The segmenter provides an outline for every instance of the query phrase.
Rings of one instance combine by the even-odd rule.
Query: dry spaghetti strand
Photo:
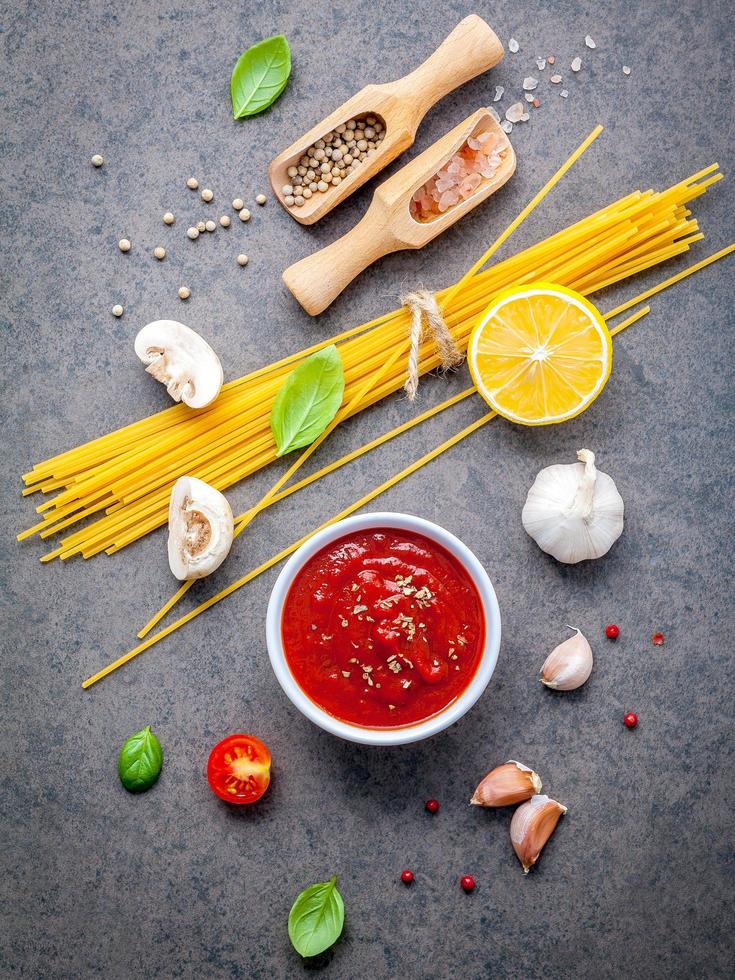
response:
[[[202,603],[186,614],[83,682],[83,688],[88,688],[140,654],[233,593],[294,552],[315,533],[342,520],[359,509],[474,432],[495,417],[494,411],[484,415],[374,489],[354,503],[259,566]]]
[[[270,559],[196,607],[188,613],[143,642],[83,682],[83,688],[88,688],[113,672],[146,650],[239,589],[292,553],[314,534],[351,514],[399,482],[497,416],[491,411],[388,480],[334,517]],[[641,295],[646,297],[654,294],[717,260],[735,251],[735,242],[713,255],[652,288]],[[635,323],[651,310],[647,304],[612,328],[610,332],[614,336]],[[607,313],[606,320],[619,315],[620,307]]]
[[[179,475],[195,475],[223,491],[274,461],[277,454],[268,423],[274,396],[293,366],[307,354],[337,341],[346,376],[345,404],[354,402],[354,415],[403,387],[406,366],[398,356],[379,381],[355,404],[355,399],[368,378],[406,343],[410,315],[401,308],[228,383],[214,405],[195,413],[180,404],[37,465],[25,478],[28,490],[37,489],[52,494],[38,508],[40,519],[19,537],[56,537],[57,544],[42,560],[82,555],[87,559],[103,551],[113,554],[166,523],[170,489]],[[589,295],[688,250],[702,235],[687,206],[722,177],[714,164],[662,191],[636,191],[506,260],[479,272],[478,262],[460,281],[436,294],[451,336],[463,352],[475,323],[496,292],[507,286],[540,279],[551,280]],[[427,341],[419,347],[417,367],[421,375],[436,368],[440,362],[433,344]],[[695,266],[699,268],[729,252],[729,248]],[[686,271],[666,282],[681,281]],[[488,253],[499,247],[496,239]]]
[[[257,505],[236,521],[235,538],[243,531],[260,511],[270,504],[278,491],[323,442],[340,421],[357,411],[368,393],[398,360],[402,352],[400,342],[387,358],[367,380],[347,406],[343,408],[327,429],[276,482]],[[501,246],[545,198],[600,134],[603,128],[599,124],[486,251],[481,258],[450,291],[444,301],[447,305],[462,286]],[[427,319],[432,326],[432,337],[443,369],[458,364],[462,356],[448,327],[442,317],[436,300],[432,294]],[[411,401],[415,396],[418,379],[421,326],[421,315],[412,310],[412,303],[418,302],[420,293],[413,293],[401,299],[408,310],[411,323],[408,342],[410,367],[407,388]],[[183,584],[138,634],[142,638],[172,609],[194,584],[193,580]],[[610,250],[609,242],[605,247]]]

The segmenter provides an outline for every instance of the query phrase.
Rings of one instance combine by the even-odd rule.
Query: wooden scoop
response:
[[[413,144],[418,126],[429,109],[440,99],[459,86],[492,67],[502,59],[504,51],[501,43],[490,27],[478,15],[470,15],[461,21],[432,55],[412,73],[394,82],[365,87],[273,160],[269,168],[269,178],[276,197],[296,221],[306,225],[312,225]],[[385,137],[360,165],[336,186],[330,186],[326,192],[316,192],[300,207],[288,207],[285,203],[282,187],[292,182],[287,173],[288,167],[297,166],[306,149],[340,124],[364,115],[374,115],[381,120],[385,128]]]
[[[330,245],[287,268],[283,274],[285,284],[308,313],[316,315],[326,309],[356,276],[380,257],[399,250],[421,248],[492,194],[512,176],[516,167],[516,157],[508,138],[490,112],[483,108],[473,114],[377,188],[368,211],[355,227]],[[411,215],[410,205],[413,194],[446,163],[468,139],[487,131],[498,138],[498,148],[505,154],[494,176],[484,179],[470,196],[428,220],[417,220]]]

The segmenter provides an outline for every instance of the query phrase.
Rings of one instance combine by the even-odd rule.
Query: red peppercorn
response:
[[[409,869],[404,869],[401,874],[401,879],[404,884],[410,885],[414,880],[414,873]]]
[[[638,716],[634,713],[630,712],[625,715],[623,720],[624,724],[627,728],[632,729],[636,727],[638,723]]]
[[[619,634],[619,627],[614,624],[608,624],[605,629],[605,633],[608,638],[613,640],[618,638]]]
[[[429,813],[434,814],[438,812],[440,805],[438,801],[434,799],[426,800],[425,807]]]
[[[474,890],[475,886],[475,881],[473,877],[469,875],[465,875],[460,879],[460,884],[462,888],[465,892],[470,892]]]

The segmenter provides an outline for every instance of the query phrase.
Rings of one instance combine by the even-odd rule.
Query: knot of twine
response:
[[[443,317],[433,292],[421,289],[401,296],[401,304],[407,308],[411,316],[411,324],[409,333],[410,343],[408,362],[408,375],[404,388],[410,401],[415,401],[419,379],[419,351],[425,327],[429,330],[435,342],[443,371],[461,364],[463,357]]]

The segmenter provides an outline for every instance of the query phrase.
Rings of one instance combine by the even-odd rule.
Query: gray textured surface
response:
[[[369,271],[318,321],[303,315],[279,282],[283,266],[350,226],[369,201],[369,186],[312,231],[298,227],[271,200],[251,221],[192,244],[183,237],[188,220],[263,190],[269,157],[363,84],[397,76],[420,61],[470,7],[462,3],[90,3],[5,1],[2,18],[2,323],[4,388],[2,714],[0,975],[38,977],[294,977],[305,973],[285,934],[288,908],[301,887],[337,872],[347,907],[345,936],[319,966],[328,977],[724,977],[732,965],[732,608],[732,259],[658,298],[648,319],[615,342],[614,376],[592,410],[569,425],[534,432],[497,422],[380,500],[382,508],[413,511],[443,524],[472,544],[494,579],[505,621],[501,659],[490,689],[464,721],[425,745],[384,752],[340,743],[310,726],[283,697],[267,662],[262,628],[273,571],[96,689],[83,694],[80,679],[122,651],[172,587],[160,532],[113,559],[40,566],[40,543],[15,544],[11,534],[31,521],[33,500],[19,498],[18,477],[31,463],[167,405],[164,391],[144,375],[131,349],[135,331],[155,316],[179,316],[214,340],[229,378],[392,307],[403,284],[441,285],[457,277],[599,119],[607,133],[513,240],[515,250],[635,187],[661,186],[715,160],[732,169],[731,26],[727,3],[478,3],[504,41],[515,34],[522,52],[440,103],[419,131],[419,150],[491,97],[496,83],[518,89],[536,54],[555,52],[563,69],[577,52],[585,61],[565,103],[543,77],[543,108],[514,133],[519,169],[507,189],[422,252],[392,256]],[[581,445],[595,449],[626,499],[626,532],[610,556],[597,564],[564,569],[540,553],[519,525],[524,494],[541,465],[570,460]],[[259,518],[216,579],[227,581],[457,429],[478,407],[466,405]],[[468,809],[470,790],[487,769],[511,756],[538,767],[548,790],[571,808],[535,872],[524,880],[508,840],[509,814]],[[202,773],[211,744],[231,730],[253,730],[270,745],[275,763],[273,785],[261,804],[237,813],[212,797]],[[279,30],[292,40],[294,72],[286,94],[269,113],[240,125],[229,119],[228,71],[243,47]],[[585,629],[597,656],[594,677],[580,693],[557,697],[540,689],[535,672],[568,621]],[[147,722],[159,733],[167,757],[154,791],[130,798],[116,781],[115,760],[120,741]],[[732,189],[724,183],[695,206],[708,240],[695,248],[698,256],[734,239]],[[336,434],[322,460],[411,414],[405,402],[394,398]],[[191,173],[215,190],[215,205],[201,206],[183,183]],[[232,493],[236,507],[255,499],[271,474]],[[466,381],[426,382],[422,406]],[[470,871],[479,883],[472,897],[460,892],[456,879]],[[601,630],[611,619],[622,626],[618,644],[606,643]],[[641,716],[637,732],[622,729],[621,714],[632,708]],[[428,795],[440,798],[443,810],[432,820],[421,807]],[[404,865],[417,871],[411,890],[397,882]],[[182,281],[194,291],[186,308],[175,295]],[[149,255],[158,242],[170,249],[163,265]],[[128,257],[115,248],[123,233],[135,243]],[[649,643],[656,627],[667,633],[662,650]],[[107,160],[99,172],[87,162],[95,151]],[[169,208],[178,216],[170,230],[159,218]],[[127,310],[119,322],[108,311],[118,300]],[[241,249],[252,257],[246,270],[234,264]],[[581,44],[587,31],[599,42],[594,53]]]

